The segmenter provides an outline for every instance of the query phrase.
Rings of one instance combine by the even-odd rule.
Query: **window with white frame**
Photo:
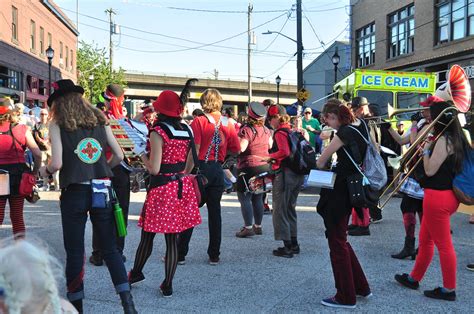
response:
[[[361,28],[356,31],[357,56],[357,67],[363,67],[375,63],[375,22],[374,22],[362,28]]]
[[[388,58],[393,58],[402,55],[412,53],[414,50],[414,44],[415,22],[414,16],[415,8],[414,3],[389,15],[388,16],[388,27],[389,39]]]
[[[440,44],[474,35],[474,0],[436,0],[436,15],[437,19],[436,34],[436,44]]]

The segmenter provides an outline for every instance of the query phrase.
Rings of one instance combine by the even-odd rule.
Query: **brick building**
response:
[[[439,72],[439,82],[444,82],[446,71],[454,64],[459,64],[465,68],[473,87],[474,69],[474,3],[470,0],[350,0],[351,12],[352,63],[354,68],[359,68],[435,72]]]
[[[76,56],[78,31],[75,26],[53,1],[49,0],[0,0],[0,12],[2,16],[0,20],[0,93],[13,96],[16,101],[22,101],[28,104],[35,104],[41,106],[46,102],[48,95],[48,61],[45,51],[50,45],[54,50],[54,56],[52,62],[52,81],[60,79],[71,79],[76,82]]]

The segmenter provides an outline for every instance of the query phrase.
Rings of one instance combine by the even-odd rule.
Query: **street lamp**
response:
[[[48,76],[49,80],[48,91],[48,96],[51,95],[52,90],[51,88],[52,84],[51,79],[51,74],[52,60],[54,56],[54,50],[50,45],[46,50],[46,55],[48,59]]]
[[[92,105],[93,97],[93,88],[94,74],[90,74],[89,76],[89,80],[90,94],[90,101]]]
[[[297,32],[300,34],[297,36],[298,40],[296,40],[280,32],[276,31],[272,31],[268,30],[267,32],[262,33],[262,35],[277,34],[278,34],[292,41],[297,44],[297,53],[296,51],[297,59],[297,89],[299,93],[303,88],[303,71],[302,62],[303,48],[301,36],[300,32]],[[298,100],[298,108],[297,110],[298,114],[299,114],[302,107],[303,103],[299,98]]]
[[[338,53],[338,47],[336,47],[334,55],[332,57],[332,62],[334,66],[334,82],[336,85],[337,81],[337,77],[338,65],[340,61],[340,57]]]
[[[277,85],[277,104],[280,104],[279,99],[280,93],[279,89],[281,81],[281,79],[279,75],[275,78],[275,81]]]

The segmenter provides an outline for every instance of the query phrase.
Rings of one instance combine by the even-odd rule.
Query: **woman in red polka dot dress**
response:
[[[152,251],[153,240],[156,233],[164,233],[166,242],[165,271],[165,278],[160,287],[161,293],[167,297],[172,296],[172,281],[178,263],[177,250],[177,234],[201,223],[201,218],[191,177],[184,175],[192,170],[193,162],[190,146],[191,132],[186,124],[180,123],[183,106],[178,95],[171,91],[163,91],[153,105],[155,110],[158,114],[156,123],[150,131],[149,140],[151,151],[149,157],[143,155],[142,159],[151,176],[149,189],[138,224],[142,229],[141,240],[136,253],[133,269],[129,272],[129,282],[133,285],[145,279],[142,270]]]

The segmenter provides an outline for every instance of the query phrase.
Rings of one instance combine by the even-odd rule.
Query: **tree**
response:
[[[99,96],[105,89],[108,84],[114,83],[119,84],[125,87],[126,83],[124,73],[124,69],[120,68],[111,72],[110,69],[106,49],[97,47],[82,41],[80,41],[77,53],[77,62],[78,84],[84,88],[85,92],[84,96],[89,100],[92,92],[92,102],[95,105],[99,100]],[[94,78],[92,84],[89,79],[92,74]],[[91,90],[91,84],[92,86],[92,91]]]

